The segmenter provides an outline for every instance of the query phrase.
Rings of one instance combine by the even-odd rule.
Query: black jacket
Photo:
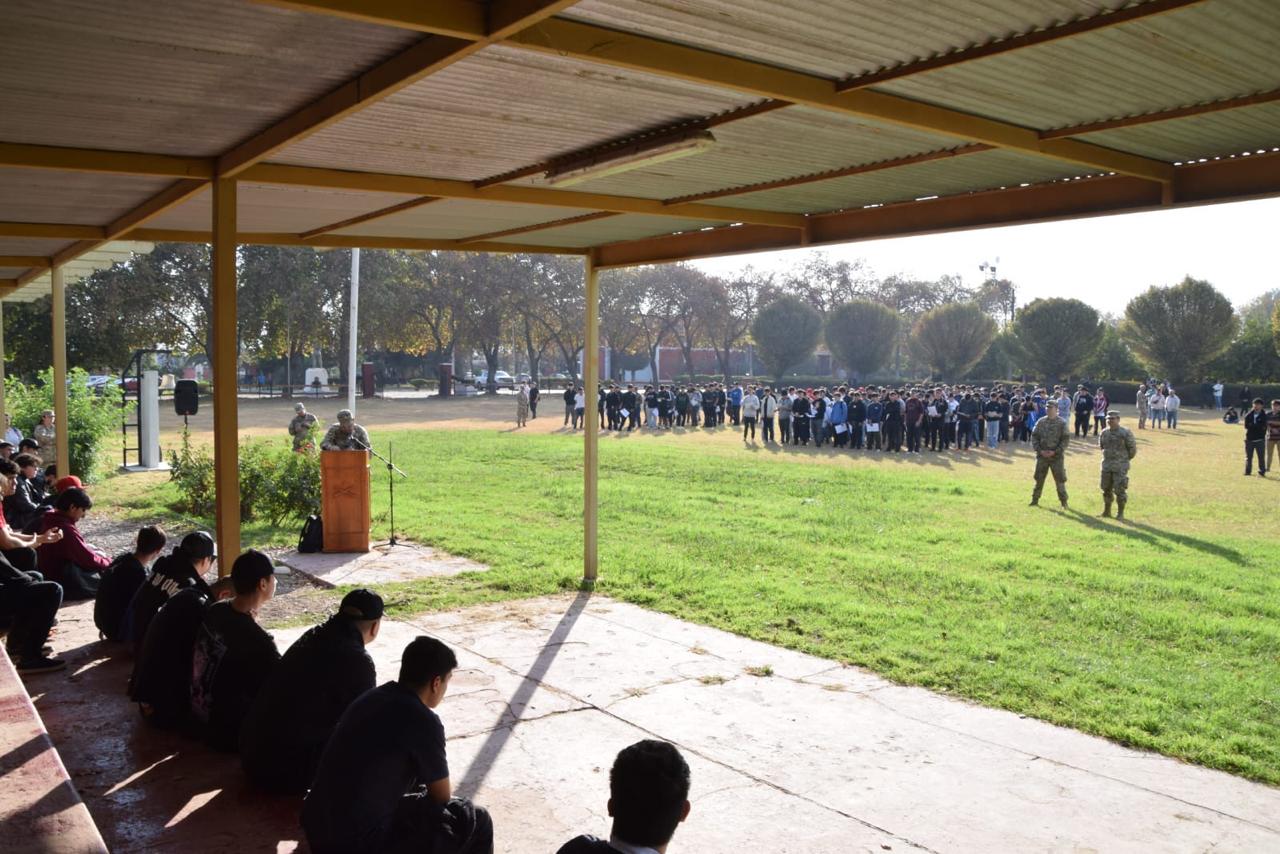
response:
[[[374,663],[367,653],[360,632],[351,621],[339,615],[311,629],[287,650],[269,683],[261,690],[242,726],[239,745],[242,764],[249,778],[264,788],[280,793],[301,794],[310,784],[322,752],[341,715],[357,697],[376,686]]]
[[[11,528],[16,531],[27,532],[28,528],[33,528],[50,504],[44,497],[36,481],[19,475],[15,479],[15,489],[13,494],[4,499],[4,514]]]
[[[1245,428],[1247,441],[1260,441],[1265,440],[1268,420],[1268,415],[1265,410],[1261,411],[1255,411],[1251,410],[1244,416],[1243,421]]]

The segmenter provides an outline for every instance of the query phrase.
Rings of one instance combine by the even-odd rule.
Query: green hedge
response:
[[[76,367],[68,373],[69,470],[86,482],[96,481],[100,466],[99,454],[111,434],[118,434],[121,422],[121,389],[112,383],[94,390],[88,387],[88,373]],[[31,437],[43,411],[54,409],[52,368],[39,373],[38,383],[28,385],[13,377],[5,379],[5,405],[15,427],[25,436]],[[58,424],[58,431],[67,429],[68,425]]]

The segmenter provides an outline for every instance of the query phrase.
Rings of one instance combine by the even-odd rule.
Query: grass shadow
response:
[[[1174,534],[1152,526],[1126,519],[1121,521],[1107,520],[1093,516],[1073,508],[1066,512],[1079,523],[1095,530],[1103,530],[1118,534],[1156,546],[1170,542],[1217,557],[1243,564],[1245,557],[1235,549],[1183,534]]]

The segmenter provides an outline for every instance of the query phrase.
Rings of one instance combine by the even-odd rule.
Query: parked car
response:
[[[499,370],[494,373],[494,384],[498,387],[513,387],[515,383],[515,379],[507,371]],[[474,384],[478,387],[485,387],[489,384],[487,371],[483,371],[476,375]]]

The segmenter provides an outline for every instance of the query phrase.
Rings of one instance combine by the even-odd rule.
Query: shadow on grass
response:
[[[1107,520],[1093,516],[1075,509],[1067,511],[1068,515],[1084,526],[1097,530],[1103,530],[1157,546],[1173,543],[1236,563],[1243,563],[1246,557],[1235,549],[1188,535],[1172,533],[1152,526],[1126,519],[1122,521]]]

